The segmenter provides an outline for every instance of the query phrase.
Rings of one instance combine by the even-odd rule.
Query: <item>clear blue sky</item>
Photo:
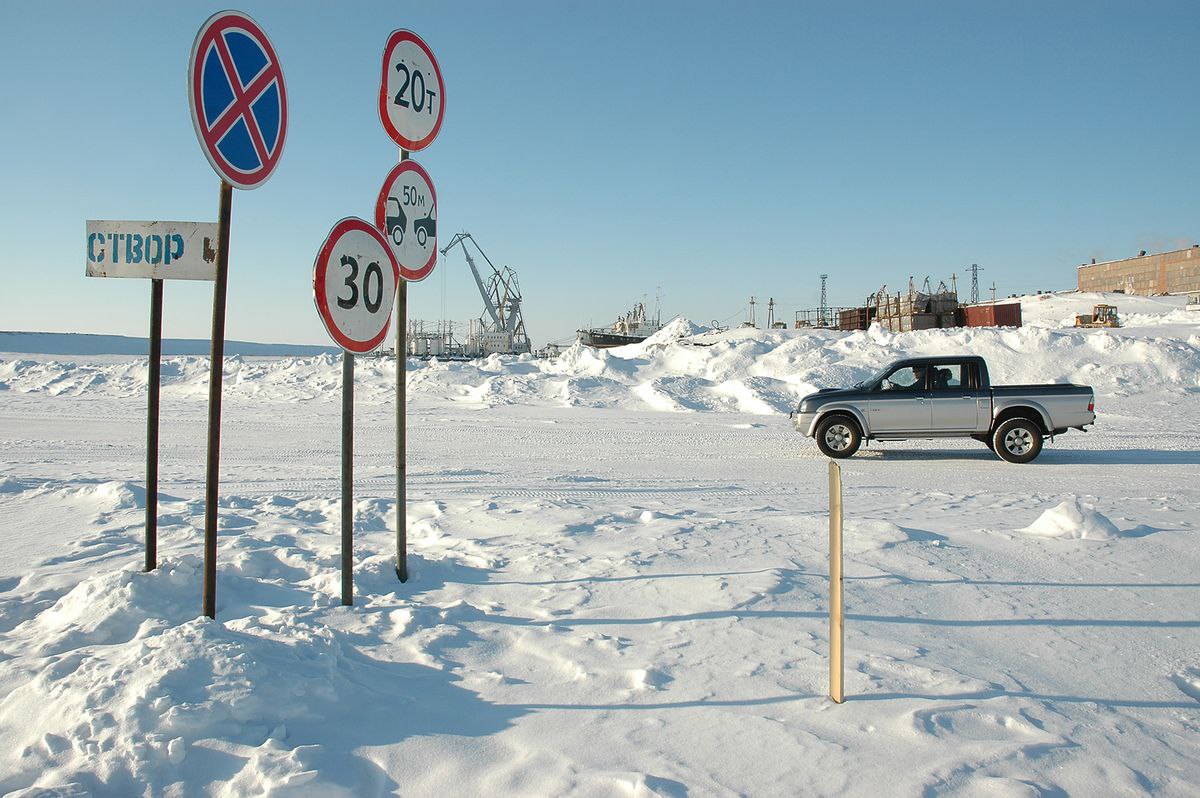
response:
[[[439,139],[417,155],[438,189],[440,239],[468,229],[496,263],[517,269],[535,347],[612,318],[661,285],[666,315],[741,320],[749,296],[775,297],[784,316],[818,303],[818,273],[830,273],[830,303],[852,305],[882,284],[902,286],[910,275],[947,279],[975,261],[1001,293],[1072,287],[1077,263],[1200,243],[1195,42],[1200,4],[1133,2],[876,3],[536,2],[238,3],[268,31],[282,59],[292,111],[286,148],[274,177],[255,192],[234,191],[228,338],[327,344],[310,295],[312,260],[333,222],[348,214],[370,218],[375,195],[398,154],[378,122],[376,96],[383,44],[391,30],[405,26],[422,34],[440,60],[447,84],[447,112]],[[86,219],[215,219],[219,183],[195,139],[185,93],[186,64],[197,28],[225,3],[38,3],[5,3],[0,11],[0,178],[5,285],[0,295],[0,329],[146,334],[149,287],[143,281],[84,278]],[[460,252],[409,291],[412,317],[467,320],[483,310]],[[168,283],[165,335],[206,338],[212,313],[210,284]]]

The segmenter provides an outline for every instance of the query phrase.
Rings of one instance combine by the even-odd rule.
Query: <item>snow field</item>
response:
[[[409,584],[393,577],[392,364],[360,358],[356,394],[355,608],[339,607],[338,359],[231,359],[227,362],[217,621],[199,619],[206,383],[204,358],[170,358],[164,388],[159,570],[141,574],[145,365],[132,358],[0,359],[0,541],[0,792],[33,795],[1049,795],[1191,795],[1200,779],[1200,585],[1196,539],[1200,452],[1200,324],[1179,322],[1168,308],[1159,323],[1113,332],[1052,329],[937,331],[904,335],[743,331],[703,335],[682,320],[650,342],[606,353],[574,348],[553,362],[497,357],[468,364],[410,363]],[[861,379],[895,356],[966,351],[987,356],[998,381],[1092,381],[1101,417],[1095,432],[1061,436],[1031,466],[1009,466],[973,442],[875,444],[845,463],[847,704],[827,700],[825,462],[781,415],[810,387]],[[1048,316],[1068,317],[1070,299],[1035,300]]]

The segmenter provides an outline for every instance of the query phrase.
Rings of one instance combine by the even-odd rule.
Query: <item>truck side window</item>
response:
[[[933,391],[948,391],[961,389],[963,385],[963,366],[959,364],[948,364],[935,367],[933,371]]]
[[[901,368],[893,372],[880,382],[879,390],[888,391],[918,391],[925,390],[926,380],[926,368],[922,366]]]

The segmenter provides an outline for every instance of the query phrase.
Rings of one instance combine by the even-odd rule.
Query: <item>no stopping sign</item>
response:
[[[332,229],[319,251],[314,265],[313,280],[314,302],[327,330],[333,340],[346,351],[358,354],[370,352],[382,342],[387,332],[399,277],[399,269],[383,236],[374,226],[361,219],[351,217],[340,220]]]

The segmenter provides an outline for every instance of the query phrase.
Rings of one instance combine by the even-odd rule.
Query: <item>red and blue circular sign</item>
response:
[[[188,96],[194,125],[203,150],[214,169],[227,183],[242,189],[255,189],[268,179],[279,161],[287,132],[287,98],[283,74],[277,54],[262,28],[248,16],[236,11],[222,11],[209,18],[201,27],[194,42],[188,72]]]

